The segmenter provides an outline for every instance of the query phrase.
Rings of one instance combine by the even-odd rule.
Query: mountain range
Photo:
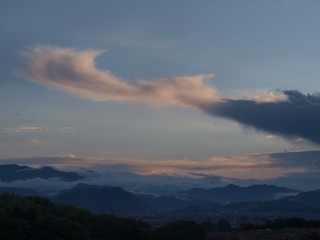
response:
[[[69,189],[63,191],[52,199],[53,202],[64,204],[71,204],[77,207],[100,213],[105,212],[124,214],[135,214],[151,212],[170,212],[178,214],[186,213],[209,212],[221,211],[226,212],[237,212],[266,213],[270,214],[275,213],[305,213],[320,214],[320,190],[316,191],[300,192],[275,186],[270,186],[258,185],[247,187],[241,187],[233,185],[229,185],[222,188],[212,189],[208,192],[220,191],[221,195],[218,199],[228,200],[230,196],[234,196],[232,203],[219,204],[211,200],[203,199],[198,195],[192,199],[184,199],[177,197],[182,195],[180,191],[176,196],[158,196],[139,194],[134,194],[126,191],[119,187],[89,185],[81,183]],[[16,188],[0,188],[0,192],[12,192],[18,195],[27,196],[36,195],[40,195],[32,189]],[[295,196],[289,196],[270,200],[271,196],[279,193],[295,193]],[[244,192],[253,194],[249,196],[233,195]],[[259,194],[265,189],[269,189],[269,194]],[[191,189],[188,196],[191,197],[190,192],[194,193],[194,189]],[[232,193],[233,189],[237,189],[236,193]],[[240,201],[246,199],[249,201]]]
[[[69,182],[70,182],[82,179],[83,177],[79,174],[75,172],[67,172],[59,170],[49,167],[37,168],[33,168],[26,166],[21,166],[14,164],[10,164],[12,165],[0,165],[0,181],[8,183],[11,182],[19,180],[25,180],[37,178],[45,179],[54,178],[58,178],[64,181]]]
[[[216,203],[223,204],[231,203],[235,202],[252,201],[267,201],[274,200],[281,197],[291,195],[296,195],[299,191],[287,188],[270,185],[254,185],[246,187],[242,187],[232,184],[223,187],[207,189],[201,188],[193,188],[189,190],[185,191],[181,191],[176,194],[176,196],[183,199],[192,200],[208,200]]]
[[[64,191],[57,196],[52,199],[55,203],[71,204],[77,207],[89,210],[93,212],[101,212],[124,213],[138,213],[145,212],[149,210],[146,204],[141,201],[138,197],[133,194],[126,191],[119,187],[99,186],[89,185],[81,183],[70,189]]]
[[[66,204],[71,204],[95,212],[108,212],[126,214],[153,212],[193,212],[214,211],[218,209],[224,211],[261,213],[280,212],[291,212],[320,213],[320,190],[314,191],[302,192],[298,190],[272,185],[261,184],[244,187],[232,184],[227,185],[223,187],[207,188],[191,188],[183,191],[172,192],[176,188],[171,188],[172,194],[147,194],[139,190],[144,181],[152,179],[150,177],[130,174],[127,174],[122,177],[132,180],[139,179],[139,182],[130,181],[130,187],[126,188],[120,187],[115,183],[120,182],[119,175],[103,175],[90,171],[82,171],[82,173],[62,171],[50,167],[36,168],[12,164],[10,165],[0,165],[0,180],[1,182],[0,193],[7,192],[11,192],[23,196],[43,196],[51,198],[54,202]],[[167,179],[171,181],[180,180],[175,183],[178,184],[192,183],[189,178],[159,176],[157,181],[161,182]],[[206,181],[208,185],[217,183],[219,179],[215,176],[214,179],[207,177],[202,181]],[[154,181],[152,189],[155,191],[159,188],[160,192],[164,189]],[[44,182],[49,185],[40,188],[39,184]],[[52,189],[58,184],[60,184],[60,189]],[[128,186],[124,181],[124,186]],[[183,189],[187,186],[183,184]]]
[[[141,213],[150,211],[171,212],[177,211],[181,212],[186,211],[211,211],[215,209],[237,210],[257,212],[270,211],[298,211],[303,211],[307,212],[314,211],[320,206],[312,206],[308,203],[312,200],[307,196],[312,196],[314,201],[320,196],[320,192],[310,193],[305,197],[305,193],[300,193],[295,190],[275,186],[265,185],[256,185],[248,187],[241,187],[234,185],[230,185],[220,188],[215,188],[207,190],[203,189],[199,192],[207,192],[211,194],[200,195],[198,190],[192,189],[184,192],[180,192],[173,196],[156,196],[148,194],[134,194],[126,191],[119,187],[101,186],[89,185],[81,183],[70,189],[64,190],[57,196],[53,198],[53,201],[58,203],[69,204],[95,212],[132,213]],[[286,197],[275,199],[282,194],[295,194],[296,196]]]

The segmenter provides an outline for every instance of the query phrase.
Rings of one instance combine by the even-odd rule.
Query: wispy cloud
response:
[[[76,131],[76,127],[56,127],[58,128],[54,128],[52,131],[60,133],[74,133]]]
[[[52,132],[63,133],[73,133],[77,130],[76,129],[75,127],[47,127],[36,125],[22,125],[18,126],[2,128],[1,127],[0,132],[13,133],[30,133],[42,131]]]
[[[47,141],[36,139],[31,139],[29,140],[24,143],[23,144],[23,145],[30,146],[46,146],[51,145],[51,143]]]
[[[320,151],[305,151],[301,152],[270,153],[223,157],[213,157],[205,161],[198,162],[183,160],[176,160],[150,161],[138,159],[118,158],[85,158],[79,157],[74,154],[69,154],[46,157],[20,158],[12,159],[0,159],[1,164],[15,164],[37,167],[46,165],[65,169],[66,170],[77,170],[87,178],[78,181],[90,184],[99,185],[120,186],[130,191],[149,192],[155,191],[153,186],[157,186],[155,193],[159,194],[159,188],[166,193],[172,193],[194,187],[200,187],[211,188],[215,186],[221,186],[229,183],[233,183],[245,186],[255,184],[273,184],[295,188],[304,190],[309,189],[311,190],[318,189],[320,178]],[[48,189],[54,189],[57,191],[71,187],[77,184],[78,182],[72,182],[66,183],[57,178],[45,180],[37,178],[24,181],[17,181],[10,183],[4,183],[0,182],[1,186],[32,187],[38,190],[47,192]]]
[[[25,126],[20,126],[4,128],[1,129],[2,132],[10,132],[14,133],[29,132],[33,132],[40,131],[44,129],[42,126],[32,125],[27,125]]]
[[[28,139],[24,140],[20,140],[8,142],[1,143],[1,146],[6,148],[9,147],[40,147],[51,146],[54,144],[50,141],[37,139]],[[15,151],[19,154],[21,154],[21,152],[19,151]]]
[[[274,135],[269,134],[269,135],[264,136],[263,139],[274,139],[277,137]]]
[[[216,90],[205,83],[205,81],[213,76],[212,74],[191,76],[170,77],[153,81],[140,81],[133,83],[127,82],[111,73],[109,70],[100,70],[95,67],[95,58],[104,52],[93,50],[81,51],[69,48],[47,47],[40,46],[31,49],[23,54],[28,60],[23,71],[26,76],[32,81],[47,87],[57,89],[79,97],[86,98],[96,101],[136,101],[156,105],[168,104],[189,107],[196,107],[199,105],[210,102],[215,102],[218,98]]]
[[[47,165],[62,168],[73,168],[84,167],[100,171],[104,170],[108,171],[125,172],[133,172],[144,175],[165,174],[173,175],[190,176],[194,177],[194,173],[209,175],[220,175],[225,177],[252,178],[264,179],[277,177],[292,173],[319,170],[320,151],[305,151],[303,152],[268,153],[234,156],[218,156],[212,157],[204,161],[174,160],[176,159],[152,161],[142,159],[122,158],[117,157],[101,158],[87,158],[79,157],[73,154],[45,157],[24,158],[10,159],[1,159],[0,164],[9,163],[25,164],[33,166],[38,166]]]

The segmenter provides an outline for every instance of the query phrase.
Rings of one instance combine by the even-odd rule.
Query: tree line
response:
[[[168,223],[156,229],[152,229],[150,225],[140,220],[116,216],[109,214],[95,214],[85,210],[74,207],[70,205],[61,205],[52,203],[49,199],[38,197],[22,197],[9,193],[4,193],[0,195],[0,239],[13,240],[69,240],[159,240],[163,239],[174,240],[200,240],[205,239],[206,235],[205,227],[192,221],[177,221]]]

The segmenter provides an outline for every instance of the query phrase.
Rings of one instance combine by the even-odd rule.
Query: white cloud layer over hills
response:
[[[72,154],[62,156],[46,157],[20,158],[1,159],[0,164],[12,164],[25,165],[35,167],[48,166],[69,171],[76,171],[86,178],[71,182],[66,182],[58,178],[42,179],[38,178],[25,180],[18,180],[8,183],[0,182],[0,186],[5,187],[16,187],[33,188],[42,193],[56,193],[64,189],[72,187],[79,183],[83,183],[95,185],[116,186],[122,187],[128,191],[158,194],[172,194],[182,190],[186,190],[194,187],[211,188],[224,186],[231,183],[243,186],[247,186],[255,184],[270,184],[297,189],[302,191],[319,189],[320,179],[320,151],[302,151],[298,152],[291,152],[256,154],[237,156],[212,157],[205,161],[172,160],[152,161],[123,158],[82,158]]]

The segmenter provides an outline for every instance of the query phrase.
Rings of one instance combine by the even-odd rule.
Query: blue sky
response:
[[[221,101],[225,99],[270,101],[270,97],[285,97],[279,90],[298,90],[304,94],[317,92],[319,88],[320,38],[318,27],[320,20],[320,2],[315,0],[260,0],[144,1],[5,1],[1,4],[0,19],[1,54],[0,59],[0,159],[13,159],[39,157],[63,156],[67,166],[68,156],[91,159],[92,164],[102,164],[109,161],[140,163],[170,161],[182,164],[210,162],[212,158],[232,156],[233,171],[230,167],[218,171],[212,170],[211,174],[241,177],[248,175],[252,169],[237,171],[236,160],[240,164],[249,163],[257,166],[263,162],[258,159],[252,164],[252,154],[267,154],[283,152],[318,150],[316,138],[296,132],[280,132],[274,129],[240,119],[232,114],[213,111],[203,107],[204,101],[210,101],[212,90],[212,101]],[[99,85],[99,80],[94,82],[93,77],[108,72],[105,76],[116,80],[116,87],[124,85],[129,89],[120,95],[113,91],[102,92],[110,85]],[[265,177],[311,170],[294,164],[290,167],[266,170]],[[190,76],[190,86],[186,86],[187,98],[192,96],[192,103],[176,96],[181,90],[180,83]],[[79,74],[74,72],[81,67],[89,85],[78,86]],[[209,75],[199,86],[193,84],[196,77]],[[51,76],[62,77],[59,86],[53,84]],[[314,113],[307,115],[303,123],[307,124]],[[95,64],[86,70],[87,59]],[[37,61],[43,62],[43,69],[38,69]],[[202,99],[201,103],[196,100],[197,95]],[[68,64],[63,64],[63,59],[68,59]],[[173,96],[166,96],[173,89]],[[95,91],[90,84],[98,86]]]

